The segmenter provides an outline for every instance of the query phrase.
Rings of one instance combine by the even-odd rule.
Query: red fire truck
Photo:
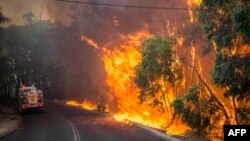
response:
[[[34,110],[42,111],[44,107],[44,95],[42,91],[37,89],[33,86],[28,87],[24,86],[22,86],[19,90],[18,98],[19,104],[19,111],[21,112],[25,111]]]

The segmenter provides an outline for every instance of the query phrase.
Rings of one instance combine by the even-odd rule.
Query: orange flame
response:
[[[194,18],[195,18],[193,14],[192,8],[198,7],[201,3],[201,0],[188,0],[187,2],[189,10],[188,10],[190,18],[191,19],[189,20],[192,24],[194,22]]]
[[[96,44],[95,41],[89,38],[82,35],[80,36],[82,37],[80,37],[82,41],[86,41],[88,44],[97,49],[99,49],[97,42]]]
[[[97,105],[94,104],[86,101],[84,101],[81,103],[80,103],[76,101],[70,100],[71,101],[67,101],[66,104],[69,105],[81,107],[84,109],[91,110],[97,110]]]
[[[171,120],[172,115],[168,112],[162,112],[162,109],[159,107],[150,107],[145,104],[139,104],[140,102],[138,96],[139,89],[134,82],[135,75],[137,65],[141,62],[141,43],[146,37],[150,35],[147,31],[140,31],[133,34],[129,34],[128,36],[120,35],[119,43],[112,44],[105,47],[101,47],[91,39],[84,36],[80,36],[89,44],[98,50],[104,63],[105,70],[106,74],[106,83],[109,88],[109,94],[112,99],[113,96],[117,103],[117,110],[110,111],[116,113],[114,119],[125,123],[129,123],[134,122],[139,123],[156,128],[164,129],[168,125]],[[174,134],[183,134],[188,129],[180,122],[175,124],[175,126],[182,126],[182,130],[169,129],[167,133]],[[174,98],[173,93],[169,91],[168,103],[165,104],[169,107]],[[180,39],[180,45],[184,41]],[[113,105],[109,103],[111,108]],[[155,83],[161,83],[160,81]]]
[[[166,125],[168,125],[171,119],[171,114],[167,112],[161,112],[162,109],[155,107],[150,107],[145,104],[140,104],[138,97],[139,88],[135,85],[134,80],[136,68],[141,60],[141,41],[150,34],[146,31],[140,31],[133,34],[125,35],[121,35],[117,38],[119,42],[113,42],[106,46],[101,46],[97,44],[94,40],[82,35],[80,37],[81,40],[84,41],[94,48],[99,51],[102,61],[103,59],[106,76],[106,83],[109,89],[109,102],[107,106],[108,111],[115,112],[114,118],[118,121],[126,123],[137,122],[151,127],[165,129]],[[197,67],[199,71],[204,78],[204,81],[209,80],[205,73],[208,69],[205,63],[201,63],[206,59],[200,57],[200,50],[196,48],[197,44],[191,45],[191,50],[186,54],[190,55],[191,64]],[[189,128],[179,120],[176,120],[172,127],[167,129],[167,133],[172,134],[176,134],[180,135],[185,133]],[[192,8],[196,8],[201,2],[201,0],[188,0],[187,3],[188,6],[190,19],[189,22],[194,23],[195,21],[195,16],[193,13]],[[92,103],[89,104],[92,106],[81,106],[87,104],[80,103],[73,101],[68,101],[67,104],[81,107],[92,110],[96,110],[98,106]],[[184,90],[186,90],[190,84],[186,81],[190,81],[188,72],[183,79],[181,84]],[[245,45],[237,52],[243,55],[247,52],[249,53],[249,45]],[[177,31],[171,30],[170,22],[172,21],[167,21],[166,25],[168,34],[173,34]],[[115,27],[119,27],[119,21],[117,17],[113,16],[112,21]],[[168,108],[171,102],[173,101],[174,97],[171,91],[169,91],[169,101],[167,104]],[[181,48],[185,39],[183,38],[177,38],[177,42]],[[220,121],[213,121],[218,123],[218,130],[223,123]],[[227,101],[218,96],[225,104]],[[217,130],[210,132],[219,132]],[[191,70],[189,67],[187,70]],[[155,83],[161,83],[160,81]],[[115,106],[117,108],[111,108]],[[215,42],[214,47],[216,48]]]

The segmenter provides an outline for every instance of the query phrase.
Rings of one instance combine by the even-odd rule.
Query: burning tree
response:
[[[164,65],[163,59],[169,55],[169,61],[165,61],[165,64],[172,64],[173,66],[169,67],[162,71],[165,78],[159,75],[154,80],[152,79],[153,83],[158,83],[159,88],[157,94],[158,98],[155,99],[155,105],[151,102],[152,107],[149,107],[148,104],[141,104],[139,97],[138,99],[140,89],[139,89],[134,81],[136,79],[138,79],[138,73],[135,72],[141,62],[144,54],[143,53],[141,57],[141,47],[147,44],[142,45],[141,42],[150,34],[146,31],[139,31],[135,33],[127,35],[128,36],[121,35],[119,42],[115,42],[106,46],[100,46],[93,40],[83,36],[81,38],[98,51],[103,61],[106,74],[106,83],[109,89],[109,100],[107,104],[110,109],[110,112],[116,112],[114,118],[119,121],[131,121],[136,122],[156,128],[164,128],[168,125],[171,120],[172,115],[170,105],[174,98],[173,92],[172,85],[175,85],[181,76],[181,72],[180,68],[178,69],[178,64],[175,60],[175,56],[170,54],[176,51],[172,48],[171,44],[175,42],[173,38],[162,38],[159,36],[151,36],[154,38],[149,38],[150,42],[146,43],[154,42],[158,44],[164,43],[168,46],[162,46],[157,49],[161,55],[158,59],[161,59],[163,62],[158,61],[158,66],[154,66],[160,69],[160,65]],[[173,129],[168,133],[177,134],[183,134],[187,130],[186,126],[182,124],[178,124],[178,128],[182,129],[177,131]],[[156,50],[151,45],[148,49]],[[167,71],[171,71],[171,75],[167,75]],[[161,48],[166,49],[161,52]],[[153,74],[157,74],[156,70]],[[167,109],[170,112],[166,112]],[[112,49],[111,47],[116,47]],[[154,63],[151,65],[155,65]]]
[[[207,89],[201,82],[197,84],[189,87],[188,91],[184,94],[175,99],[172,105],[173,105],[174,109],[174,116],[173,114],[174,119],[180,119],[190,127],[192,128],[194,133],[196,133],[200,135],[208,135],[208,133],[211,138],[220,138],[223,133],[222,130],[217,130],[221,128],[225,121],[224,114],[226,113],[221,112],[222,110],[217,101],[217,100],[214,99],[216,98],[209,95]]]
[[[173,47],[174,41],[174,37],[163,37],[155,35],[145,40],[142,46],[143,46],[142,56],[142,60],[138,67],[136,75],[135,82],[140,89],[140,93],[139,97],[141,101],[150,105],[156,106],[156,105],[161,107],[171,113],[170,105],[174,97],[173,92],[174,94],[174,89],[173,89],[182,77],[182,71],[179,64],[176,60],[176,53]]]
[[[175,49],[175,39],[172,37],[164,37],[155,35],[150,37],[143,42],[142,61],[138,66],[136,75],[135,82],[140,89],[140,93],[139,98],[142,103],[148,104],[152,106],[158,106],[162,108],[164,113],[166,112],[165,110],[172,115],[172,120],[168,122],[169,126],[168,127],[172,124],[174,120],[180,119],[195,131],[200,134],[205,133],[209,130],[214,129],[218,129],[224,122],[229,120],[229,118],[225,108],[208,85],[204,80],[198,70],[193,66],[184,60],[178,58]],[[182,78],[183,76],[181,67],[184,65],[193,68],[199,77],[200,83],[189,87],[188,91],[184,94],[180,95],[176,98],[177,95],[176,86],[181,84],[183,80]],[[172,114],[171,105],[174,109],[174,112]],[[217,121],[222,121],[223,123],[218,124]]]
[[[250,45],[250,14],[249,16],[250,9],[250,2],[246,0],[218,1],[211,1],[203,0],[200,6],[199,15],[199,20],[203,27],[203,29],[207,35],[207,38],[215,45],[216,53],[216,62],[214,68],[212,72],[212,80],[216,85],[221,87],[225,89],[224,96],[232,98],[232,106],[234,109],[234,122],[237,124],[249,123],[249,113],[250,105],[249,100],[250,86],[249,88],[250,80],[250,64],[249,60],[250,56]],[[241,100],[241,104],[237,103]]]

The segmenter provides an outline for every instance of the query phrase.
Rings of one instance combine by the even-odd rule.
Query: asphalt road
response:
[[[163,139],[141,128],[134,125],[130,125],[123,123],[115,121],[112,116],[108,114],[89,111],[74,107],[66,106],[51,102],[46,104],[46,108],[43,113],[34,113],[32,112],[23,114],[23,121],[20,127],[13,133],[6,137],[1,140],[4,141],[163,141]]]

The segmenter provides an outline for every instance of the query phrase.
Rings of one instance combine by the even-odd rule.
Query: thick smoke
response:
[[[46,7],[49,15],[54,21],[60,25],[66,26],[68,30],[62,30],[61,34],[66,34],[63,36],[70,36],[75,39],[69,41],[68,49],[61,52],[63,58],[67,58],[68,66],[64,72],[66,77],[70,77],[76,79],[74,82],[68,82],[71,84],[77,83],[77,85],[81,86],[83,90],[76,91],[76,93],[85,93],[80,96],[89,97],[93,100],[97,99],[107,99],[105,97],[107,92],[104,86],[105,80],[104,66],[97,52],[87,44],[79,40],[81,35],[87,36],[97,42],[101,46],[105,46],[115,41],[119,41],[119,35],[127,35],[145,29],[151,34],[157,34],[166,35],[169,33],[175,33],[179,36],[185,37],[183,31],[188,30],[185,29],[190,22],[190,16],[188,10],[178,10],[168,9],[164,10],[154,9],[129,8],[121,7],[113,7],[92,5],[88,5],[77,3],[69,3],[54,1],[48,1]],[[125,5],[151,6],[156,7],[184,8],[188,8],[186,0],[144,0],[140,1],[128,0],[103,0],[93,1],[92,2]],[[197,54],[196,58],[204,59],[207,63],[204,64],[210,64],[211,66],[204,71],[205,77],[209,80],[210,71],[212,67],[213,63],[212,59],[208,60],[209,57],[202,57],[202,50],[197,48],[196,50]],[[185,54],[190,61],[192,58],[190,54],[191,49],[188,44],[185,48],[178,48],[177,52],[181,52],[180,54]],[[191,75],[192,71],[191,69],[186,69],[187,81],[186,87],[183,89],[183,93],[186,90],[188,85],[196,83],[198,79],[196,76],[196,81],[192,80],[188,80]],[[193,45],[198,44],[207,46],[207,42],[202,43],[198,37]],[[194,65],[206,68],[201,62],[204,60],[200,60]],[[60,37],[55,41],[60,44],[64,44]],[[194,36],[197,32],[190,32],[194,35],[187,35],[194,37],[199,36],[200,34]]]
[[[175,25],[179,30],[183,25],[189,19],[187,11],[177,10],[169,10],[145,9],[135,8],[113,7],[104,6],[88,5],[77,3],[53,2],[49,2],[47,5],[47,9],[49,14],[55,21],[59,21],[63,24],[69,26],[73,26],[77,28],[87,35],[93,38],[99,42],[104,43],[114,39],[116,35],[120,33],[127,34],[137,31],[147,26],[150,32],[155,33],[162,33],[163,28],[166,28],[166,21],[170,21],[170,29],[172,29]],[[176,1],[174,0],[158,0],[157,2],[154,0],[142,0],[144,1],[122,0],[101,0],[97,1],[90,1],[93,2],[104,3],[126,5],[150,6],[159,7],[179,7],[183,8],[187,7],[185,1],[185,0]],[[119,24],[115,27],[114,20],[115,18]]]

